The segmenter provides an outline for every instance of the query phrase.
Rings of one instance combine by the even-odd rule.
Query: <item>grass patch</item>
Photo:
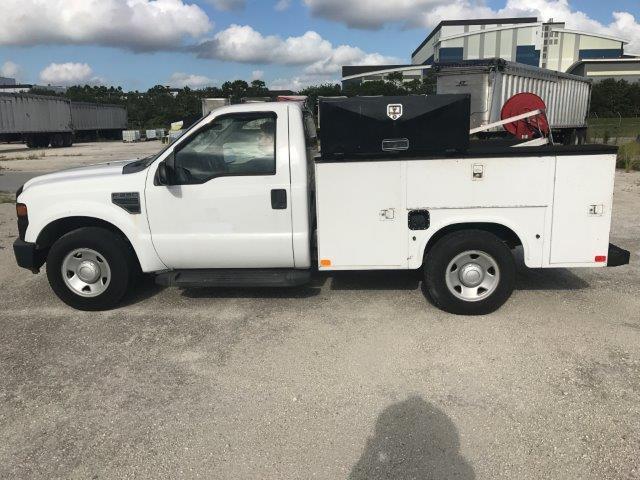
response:
[[[620,146],[617,159],[617,164],[618,168],[624,168],[627,173],[633,170],[640,170],[640,143],[634,141]]]
[[[607,140],[615,139],[619,137],[632,138],[636,138],[640,133],[640,117],[634,117],[630,118],[589,118],[587,122],[588,124],[588,139],[602,139]]]
[[[44,150],[40,151],[38,151],[34,153],[32,153],[23,158],[29,159],[30,160],[42,158],[46,156],[46,151]]]
[[[30,153],[30,154],[22,156],[6,157],[0,157],[0,160],[5,161],[31,160],[41,159],[46,157],[46,153],[45,151],[41,151],[41,152]]]
[[[15,195],[7,192],[0,192],[0,204],[11,203],[15,203]]]

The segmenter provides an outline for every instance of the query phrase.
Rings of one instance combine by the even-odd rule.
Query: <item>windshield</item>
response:
[[[123,174],[132,173],[138,172],[145,169],[150,166],[153,162],[161,156],[170,148],[174,146],[175,142],[169,144],[160,150],[157,154],[142,158],[131,162],[127,164],[123,167]],[[205,117],[201,117],[201,118],[194,122],[190,127],[185,130],[179,138],[181,138],[197,126]]]

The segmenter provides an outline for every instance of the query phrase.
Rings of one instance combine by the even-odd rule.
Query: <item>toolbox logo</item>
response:
[[[387,106],[387,116],[393,120],[396,120],[400,118],[403,114],[403,105],[401,104],[390,104],[388,105]]]

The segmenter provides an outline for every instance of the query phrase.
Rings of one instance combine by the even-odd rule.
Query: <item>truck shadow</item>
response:
[[[329,282],[331,290],[419,290],[422,279],[421,271],[404,271],[356,271],[334,272],[330,273],[324,272],[318,272],[314,276],[317,281],[323,280],[323,284]]]
[[[562,268],[530,269],[524,264],[523,248],[517,248],[514,253],[516,264],[516,281],[515,290],[579,290],[589,287],[589,283],[578,276],[568,269]]]
[[[475,478],[474,470],[469,463],[460,453],[460,441],[458,431],[455,425],[445,413],[419,396],[414,396],[392,405],[384,410],[377,418],[374,436],[367,440],[364,451],[359,460],[353,467],[348,480],[407,479],[451,479],[470,480]]]
[[[421,290],[424,296],[429,299],[422,277],[422,271],[367,271],[335,272],[315,272],[310,283],[304,286],[285,288],[235,288],[203,287],[181,288],[181,295],[190,298],[309,298],[319,295],[323,288],[339,291],[359,290],[382,291],[406,291]],[[517,258],[516,290],[532,291],[537,290],[578,290],[590,287],[589,283],[567,269],[530,269],[525,266],[522,260]],[[167,288],[155,284],[151,276],[144,278],[135,290],[125,301],[123,306],[133,305],[155,296]]]

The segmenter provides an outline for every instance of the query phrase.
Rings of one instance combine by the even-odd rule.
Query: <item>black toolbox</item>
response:
[[[469,95],[446,94],[448,95],[423,95],[335,98],[325,98],[321,100],[320,107],[321,126],[320,133],[322,159],[337,160],[344,158],[386,156],[446,155],[466,152],[469,146],[470,100]]]

